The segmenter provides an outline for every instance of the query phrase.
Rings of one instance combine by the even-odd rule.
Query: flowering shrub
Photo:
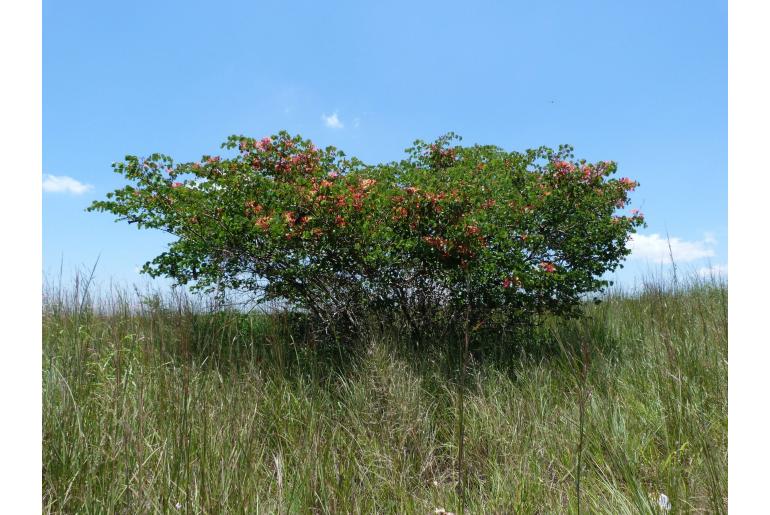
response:
[[[88,210],[107,211],[141,227],[161,229],[178,237],[167,250],[143,267],[152,276],[164,275],[203,290],[220,287],[252,292],[260,299],[282,299],[304,308],[328,325],[343,322],[355,326],[364,312],[398,315],[417,331],[438,320],[451,321],[469,304],[473,321],[490,325],[529,320],[541,313],[576,314],[583,295],[607,286],[601,275],[618,267],[628,252],[627,239],[643,221],[642,213],[619,214],[637,183],[627,178],[615,179],[616,163],[575,161],[569,147],[508,152],[493,146],[453,146],[458,138],[450,134],[431,144],[417,141],[402,161],[369,166],[332,148],[318,149],[309,141],[283,133],[259,140],[233,135],[223,146],[231,157],[206,156],[199,162],[175,164],[171,158],[157,153],[144,160],[131,155],[113,168],[134,183],[107,195],[107,200],[95,202]]]

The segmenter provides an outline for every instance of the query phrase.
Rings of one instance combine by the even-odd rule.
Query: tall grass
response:
[[[459,510],[457,454],[459,346],[447,341],[415,349],[395,327],[376,327],[355,346],[343,348],[315,343],[298,319],[284,312],[245,313],[203,303],[178,293],[163,295],[113,289],[98,297],[84,277],[69,288],[48,285],[43,300],[43,499],[45,512],[90,513],[432,513],[437,508]],[[580,511],[586,513],[657,513],[657,495],[667,493],[675,512],[726,512],[727,478],[727,287],[718,280],[650,281],[635,295],[615,291],[599,306],[587,306],[587,317],[575,321],[548,320],[536,333],[502,342],[478,341],[468,357],[463,419],[465,506],[468,513],[566,513]]]

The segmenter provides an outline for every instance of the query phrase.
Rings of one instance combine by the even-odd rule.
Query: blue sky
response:
[[[542,145],[572,144],[578,158],[618,161],[620,174],[641,181],[632,207],[642,208],[648,223],[634,242],[635,250],[618,280],[626,285],[658,264],[668,233],[679,265],[696,270],[727,265],[727,2],[633,2],[391,2],[387,3],[339,2],[144,2],[56,2],[43,1],[43,263],[46,274],[93,264],[99,255],[98,277],[128,282],[144,281],[135,269],[162,251],[169,237],[114,222],[109,214],[84,213],[89,203],[123,184],[109,165],[128,154],[145,155],[158,151],[185,162],[215,152],[230,133],[259,137],[285,129],[371,162],[397,160],[414,139],[432,139],[450,130],[462,135],[464,144],[485,143],[516,151]]]

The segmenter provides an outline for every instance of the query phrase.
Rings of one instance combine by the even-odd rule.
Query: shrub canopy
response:
[[[107,195],[107,200],[94,202],[88,210],[107,211],[142,228],[162,229],[178,238],[166,250],[143,267],[151,276],[167,276],[198,289],[224,288],[250,292],[257,300],[282,299],[305,309],[329,325],[341,321],[355,325],[363,312],[398,314],[416,331],[439,320],[451,321],[470,304],[474,320],[491,324],[527,321],[539,314],[575,315],[584,295],[609,285],[602,275],[617,268],[628,253],[627,239],[643,221],[641,213],[619,214],[637,183],[627,178],[615,179],[616,163],[575,161],[569,146],[509,152],[494,146],[458,146],[452,133],[430,144],[418,140],[401,161],[369,166],[331,147],[319,150],[309,141],[283,133],[259,140],[233,135],[222,146],[231,157],[204,156],[200,162],[175,164],[171,158],[157,153],[145,159],[130,155],[113,168],[133,183]]]

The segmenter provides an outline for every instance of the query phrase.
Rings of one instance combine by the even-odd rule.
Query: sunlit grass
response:
[[[457,351],[453,343],[415,350],[395,327],[377,330],[351,349],[313,343],[297,321],[285,314],[247,314],[196,305],[181,294],[139,303],[136,294],[113,290],[98,298],[88,294],[82,280],[73,288],[47,287],[43,320],[43,499],[46,512],[95,513],[189,512],[194,513],[432,513],[438,506],[457,513]],[[612,293],[601,305],[587,307],[587,318],[575,321],[550,320],[526,341],[507,341],[503,351],[480,353],[469,361],[465,410],[466,511],[470,513],[575,513],[580,394],[586,394],[580,504],[583,513],[656,513],[660,493],[668,495],[674,512],[726,512],[727,478],[727,286],[719,281],[690,279],[686,284],[651,281],[637,294]],[[477,348],[496,348],[500,342],[478,341]]]

